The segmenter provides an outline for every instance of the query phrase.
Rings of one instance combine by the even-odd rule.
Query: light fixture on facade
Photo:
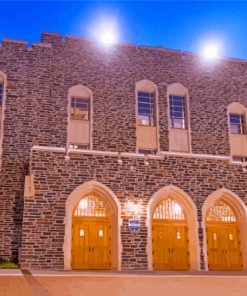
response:
[[[141,209],[141,205],[139,203],[135,203],[130,201],[128,201],[126,205],[126,211],[127,215],[137,217],[140,215]]]

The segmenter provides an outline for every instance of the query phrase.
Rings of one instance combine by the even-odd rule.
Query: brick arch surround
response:
[[[237,216],[237,220],[239,224],[240,236],[242,257],[243,259],[243,269],[247,270],[247,210],[246,206],[242,200],[234,193],[227,189],[223,188],[215,191],[208,196],[203,205],[202,210],[202,226],[204,235],[203,248],[204,255],[205,261],[205,270],[208,270],[207,248],[206,235],[206,216],[208,209],[212,207],[219,199],[225,202],[231,206]]]
[[[73,191],[69,196],[66,202],[65,230],[64,244],[63,248],[64,254],[64,270],[71,270],[71,239],[72,219],[73,211],[75,207],[82,198],[87,194],[93,192],[97,194],[108,204],[110,211],[111,216],[112,234],[112,269],[121,269],[121,254],[122,250],[120,232],[120,228],[122,223],[120,213],[120,203],[117,198],[115,194],[106,186],[96,181],[89,181],[77,187]]]
[[[191,270],[200,270],[199,242],[198,235],[198,231],[197,210],[196,206],[190,197],[181,189],[173,185],[169,185],[162,188],[155,193],[149,201],[147,207],[147,217],[146,224],[148,231],[148,237],[147,242],[148,266],[149,270],[152,270],[152,228],[151,230],[153,212],[158,204],[163,200],[169,197],[174,198],[181,205],[184,210],[186,216],[186,220],[188,228],[189,247],[190,257],[190,266]]]

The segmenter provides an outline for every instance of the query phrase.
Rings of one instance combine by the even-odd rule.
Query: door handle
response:
[[[94,252],[94,247],[92,247],[92,252]]]
[[[89,253],[91,249],[91,248],[89,245]]]

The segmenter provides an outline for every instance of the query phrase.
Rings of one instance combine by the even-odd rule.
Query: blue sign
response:
[[[140,220],[138,219],[130,219],[128,223],[129,229],[133,232],[138,232],[140,229]]]

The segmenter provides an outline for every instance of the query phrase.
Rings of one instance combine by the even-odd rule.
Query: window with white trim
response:
[[[230,123],[230,132],[233,134],[245,134],[244,121],[244,116],[241,114],[230,113],[229,115]]]
[[[71,119],[85,120],[88,121],[90,117],[90,99],[88,98],[82,98],[72,97],[71,100]]]
[[[138,125],[152,126],[156,126],[155,109],[155,98],[154,93],[142,92],[138,92]]]
[[[247,135],[246,131],[247,131],[246,121],[247,117],[247,108],[243,105],[238,102],[233,102],[227,106],[229,126],[229,135],[230,153],[232,157],[232,161],[235,162],[245,162],[247,157]]]
[[[91,149],[91,127],[92,121],[91,123],[92,101],[92,91],[85,86],[80,84],[70,87],[68,93],[69,114],[68,135],[68,139],[67,144],[69,149]]]
[[[185,97],[183,96],[170,95],[169,97],[170,115],[170,124],[172,128],[185,129],[186,127],[186,112],[185,101]]]

